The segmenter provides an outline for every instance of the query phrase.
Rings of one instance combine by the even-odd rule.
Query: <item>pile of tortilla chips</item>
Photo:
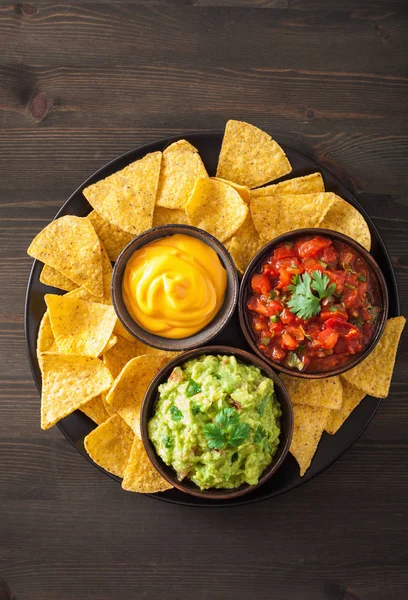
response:
[[[154,152],[84,189],[83,193],[93,209],[87,217],[65,216],[54,221],[38,234],[28,249],[30,255],[44,263],[40,278],[43,284],[65,291],[65,295],[45,294],[47,308],[38,331],[37,354],[42,374],[41,427],[47,429],[79,408],[98,425],[83,441],[87,452],[98,465],[123,479],[123,489],[145,493],[164,491],[170,487],[150,463],[140,438],[140,409],[145,392],[154,375],[175,355],[146,346],[131,336],[116,318],[110,295],[112,264],[132,238],[153,227],[166,224],[189,224],[206,230],[225,244],[241,274],[264,244],[284,232],[305,227],[321,227],[343,232],[370,249],[371,241],[369,229],[361,214],[343,199],[326,190],[320,172],[275,183],[269,183],[290,173],[292,168],[283,150],[268,134],[249,124],[230,120],[225,131],[216,176],[210,178],[196,148],[185,140],[179,140],[161,152]],[[401,317],[389,320],[382,338],[375,350],[361,365],[337,378],[309,381],[282,375],[294,405],[295,431],[291,451],[299,463],[302,476],[309,466],[323,432],[335,433],[366,393],[380,397],[387,396],[398,342],[405,320]]]

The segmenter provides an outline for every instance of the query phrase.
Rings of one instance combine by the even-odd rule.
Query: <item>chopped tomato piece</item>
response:
[[[290,245],[283,244],[285,245],[281,246],[274,250],[273,256],[275,260],[276,261],[283,258],[296,256],[295,249],[293,245],[288,246]]]
[[[279,321],[275,323],[272,321],[270,321],[269,324],[269,331],[274,334],[274,336],[278,335],[279,334],[283,331],[284,327],[284,325],[280,322]]]
[[[292,275],[285,269],[280,269],[279,274],[279,283],[277,287],[278,289],[282,289],[287,287],[291,283]]]
[[[272,358],[279,361],[280,360],[285,357],[286,352],[276,346],[273,347],[272,354]]]
[[[329,265],[336,265],[336,264],[338,260],[338,254],[333,245],[331,245],[324,249],[321,256],[321,260],[325,263]]]
[[[304,267],[307,272],[312,273],[312,272],[317,270],[318,271],[324,272],[325,268],[321,263],[314,259],[309,259],[304,262]]]
[[[324,349],[331,350],[335,346],[338,340],[339,336],[338,332],[331,328],[326,328],[318,334],[318,339],[322,345]]]
[[[316,256],[319,252],[325,248],[329,247],[332,243],[330,239],[319,236],[315,236],[314,238],[305,242],[299,247],[298,251],[300,258],[307,259]]]
[[[297,340],[288,333],[283,333],[282,336],[282,347],[287,349],[289,350],[293,350],[297,348],[299,344],[298,344]]]
[[[327,307],[321,311],[320,315],[320,319],[324,321],[330,318],[338,318],[348,320],[348,314],[345,308],[341,304],[332,305]]]
[[[251,283],[252,289],[255,293],[264,295],[268,295],[271,290],[271,284],[270,280],[267,275],[263,274],[255,274],[252,278]]]
[[[352,330],[359,332],[354,325],[348,322],[343,319],[335,318],[329,318],[325,323],[326,328],[331,328],[343,335],[347,335]]]
[[[294,325],[290,325],[285,328],[287,333],[288,333],[293,337],[299,342],[304,340],[305,336],[302,327],[292,326]]]
[[[281,313],[280,316],[281,321],[286,325],[287,324],[294,323],[296,319],[295,315],[288,309],[284,308]]]
[[[256,331],[264,331],[268,330],[268,322],[263,318],[255,318],[253,321],[253,327],[255,330]]]
[[[326,271],[327,276],[330,278],[331,282],[335,284],[336,286],[336,293],[339,294],[343,291],[344,285],[346,278],[346,273],[344,272],[338,271],[332,272],[334,271]]]

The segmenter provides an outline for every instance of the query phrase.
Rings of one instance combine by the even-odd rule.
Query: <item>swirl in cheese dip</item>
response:
[[[202,241],[189,235],[175,234],[152,242],[137,250],[130,258],[125,268],[122,285],[123,298],[130,316],[144,329],[162,337],[179,339],[193,335],[204,328],[215,316],[223,304],[227,283],[227,274],[216,252]]]

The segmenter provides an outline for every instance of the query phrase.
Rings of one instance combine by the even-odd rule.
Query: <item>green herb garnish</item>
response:
[[[236,451],[231,457],[231,463],[237,462],[236,461],[238,458],[238,454]]]
[[[366,277],[360,273],[357,273],[357,279],[358,277],[359,281],[364,282],[366,281]]]
[[[268,345],[270,343],[271,339],[271,337],[267,336],[263,336],[261,339],[261,343],[264,345]]]
[[[264,431],[262,427],[260,425],[257,429],[257,430],[254,437],[254,444],[260,444],[264,436]]]
[[[277,295],[275,291],[273,290],[272,289],[269,293],[269,298],[273,300],[275,299]]]
[[[173,403],[170,408],[170,412],[172,420],[177,422],[181,421],[183,417],[183,414]]]
[[[363,318],[359,316],[357,317],[352,317],[350,318],[350,322],[358,328],[360,328],[363,326],[364,322]]]
[[[187,397],[191,397],[197,394],[197,393],[201,392],[201,385],[194,381],[193,379],[189,379],[188,384],[187,382],[186,392],[185,392]]]
[[[165,448],[169,449],[172,445],[172,442],[170,437],[168,436],[164,436],[163,439],[163,441]]]
[[[192,410],[192,414],[195,416],[201,412],[200,408],[196,403],[192,403],[191,406]]]
[[[270,317],[270,321],[274,323],[277,323],[280,319],[280,314],[278,311],[276,314]]]
[[[296,353],[291,351],[292,352],[288,352],[287,357],[287,363],[289,367],[296,368],[300,371],[302,371],[304,367],[304,364],[300,359]]]
[[[239,446],[248,438],[250,431],[249,424],[240,422],[238,412],[233,408],[224,408],[217,414],[213,423],[208,423],[203,426],[203,432],[208,442],[210,449],[222,449],[229,445],[235,447]]]
[[[268,396],[265,396],[262,400],[258,408],[258,412],[261,417],[263,416],[265,410],[266,404],[268,400]]]
[[[312,272],[312,275],[306,273],[301,276],[298,274],[292,278],[292,284],[288,286],[292,294],[288,304],[290,311],[299,317],[306,320],[320,313],[321,308],[320,301],[329,296],[336,290],[336,286],[333,282],[332,285],[328,276],[320,271],[316,270]],[[314,290],[319,295],[315,295],[312,290]]]

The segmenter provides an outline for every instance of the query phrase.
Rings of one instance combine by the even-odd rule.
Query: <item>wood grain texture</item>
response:
[[[408,343],[404,334],[390,395],[356,445],[329,470],[296,491],[268,502],[231,509],[197,509],[174,506],[125,492],[80,457],[56,429],[40,432],[39,401],[26,358],[23,324],[25,290],[31,262],[25,251],[33,236],[50,221],[69,194],[95,169],[132,147],[171,134],[222,128],[229,117],[248,120],[272,132],[278,140],[309,154],[333,171],[354,191],[373,218],[390,251],[399,282],[403,311],[408,312],[407,184],[406,171],[408,136],[407,11],[403,1],[381,0],[161,0],[10,3],[0,0],[0,305],[0,599],[51,600],[215,599],[344,600],[403,599],[407,588],[407,503]]]

